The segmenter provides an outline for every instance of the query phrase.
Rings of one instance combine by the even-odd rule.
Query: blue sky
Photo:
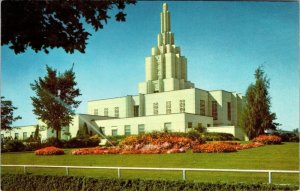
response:
[[[270,80],[270,93],[272,105],[272,111],[276,113],[282,129],[291,130],[299,127],[299,114],[298,41],[298,2],[198,2],[194,1],[184,2],[173,2],[168,2],[171,15],[171,29],[175,36],[175,44],[181,47],[182,54],[188,58],[188,78],[199,88],[207,90],[214,90],[221,89],[229,91],[234,91],[245,94],[248,85],[254,81],[254,71],[260,65],[264,65],[264,69]],[[76,113],[87,113],[87,101],[90,100],[138,94],[138,83],[144,81],[144,64],[145,57],[150,55],[152,47],[156,45],[157,34],[160,30],[160,14],[163,2],[149,2],[143,1],[126,8],[127,18],[126,23],[119,23],[111,19],[102,31],[95,32],[87,27],[92,35],[89,39],[85,55],[80,53],[68,54],[61,49],[52,49],[48,55],[42,52],[36,53],[29,49],[24,53],[16,55],[6,46],[2,46],[2,95],[11,100],[18,109],[15,114],[24,117],[13,124],[17,126],[36,124],[36,119],[33,113],[30,96],[34,95],[29,85],[37,78],[46,74],[45,68],[46,64],[62,72],[71,67],[74,62],[77,82],[82,94],[79,98],[82,102]]]

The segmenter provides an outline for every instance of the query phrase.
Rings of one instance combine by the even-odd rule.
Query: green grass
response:
[[[36,156],[33,152],[11,153],[6,153],[2,154],[2,164],[26,164],[39,165],[43,164],[48,165],[64,165],[103,166],[115,166],[138,167],[175,167],[198,168],[212,168],[235,169],[246,169],[299,170],[299,143],[285,143],[281,145],[270,145],[251,149],[243,150],[233,153],[193,153],[191,152],[179,154],[160,154],[138,155],[70,155],[71,150],[66,150],[66,155],[54,156]],[[267,173],[252,173],[204,172],[191,172],[187,171],[187,180],[193,181],[210,182],[244,182],[249,183],[264,182],[268,181]],[[136,171],[122,170],[120,175],[124,178],[162,179],[175,180],[182,178],[182,172],[158,171]],[[70,175],[78,176],[107,177],[116,177],[117,173],[116,170],[70,169]],[[272,175],[273,183],[282,184],[291,184],[298,185],[299,174],[283,174],[275,173]],[[66,169],[35,169],[31,168],[26,171],[35,174],[64,175]],[[2,167],[1,173],[22,173],[24,169],[13,167]]]

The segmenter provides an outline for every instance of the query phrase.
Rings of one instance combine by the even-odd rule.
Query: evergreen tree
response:
[[[88,128],[86,123],[84,122],[83,126],[80,126],[77,132],[77,135],[75,135],[79,138],[84,138],[89,136],[89,133]]]
[[[36,125],[35,133],[34,134],[34,138],[35,140],[39,140],[39,125]]]
[[[34,109],[33,110],[34,114],[38,116],[38,119],[42,120],[46,124],[48,128],[51,128],[56,131],[56,138],[59,139],[59,133],[62,127],[67,126],[72,122],[72,117],[75,113],[73,109],[78,107],[81,101],[76,101],[75,98],[80,95],[80,91],[75,87],[77,84],[75,81],[75,74],[73,71],[73,67],[62,74],[57,74],[57,71],[47,66],[47,74],[43,79],[41,77],[32,84],[31,85],[32,90],[36,92],[36,97],[31,97]]]
[[[1,96],[1,129],[6,130],[11,130],[12,128],[12,126],[11,126],[13,122],[19,119],[23,119],[20,116],[14,117],[13,112],[18,108],[13,106],[12,101],[8,100],[4,100],[5,97]]]
[[[268,129],[273,129],[274,131],[279,124],[274,122],[276,119],[276,114],[270,111],[271,103],[271,99],[269,95],[268,90],[270,86],[269,80],[265,74],[263,70],[262,65],[256,69],[255,74],[255,84],[250,84],[246,92],[245,99],[245,104],[241,115],[240,126],[244,128],[250,139],[251,139],[261,134],[264,134],[264,131]]]
[[[83,132],[85,137],[88,136],[89,136],[89,131],[86,123],[84,121],[83,128]]]

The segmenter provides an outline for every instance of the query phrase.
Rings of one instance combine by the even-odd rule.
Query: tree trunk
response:
[[[60,131],[56,130],[56,136],[57,142],[59,139],[59,132]]]

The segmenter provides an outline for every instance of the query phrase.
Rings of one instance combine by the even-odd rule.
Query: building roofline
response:
[[[217,90],[206,90],[199,88],[193,87],[195,88],[190,88],[178,90],[174,90],[161,92],[154,93],[142,94],[144,95],[157,94],[170,92],[179,91],[188,90],[192,89],[204,91],[209,93],[209,92],[224,91],[222,92],[234,93],[242,95],[242,93],[240,93],[233,91],[229,91],[221,89]],[[138,95],[128,95],[124,96],[120,96],[111,98],[106,98],[102,99],[90,100],[86,102],[93,102],[107,100],[122,98],[126,98],[128,96],[132,97],[136,96],[140,96]]]
[[[125,95],[127,96],[122,96],[110,98],[106,98],[102,99],[90,100],[86,102],[92,102],[106,100],[114,99],[121,98],[126,98],[128,96],[138,96],[136,95]]]
[[[235,91],[229,91],[221,89],[219,90],[210,90],[209,92],[222,91],[226,92],[231,93],[241,94],[242,96],[242,93],[239,93]]]
[[[35,124],[31,125],[26,125],[14,126],[13,128],[27,127],[32,126],[37,126],[39,124]]]

